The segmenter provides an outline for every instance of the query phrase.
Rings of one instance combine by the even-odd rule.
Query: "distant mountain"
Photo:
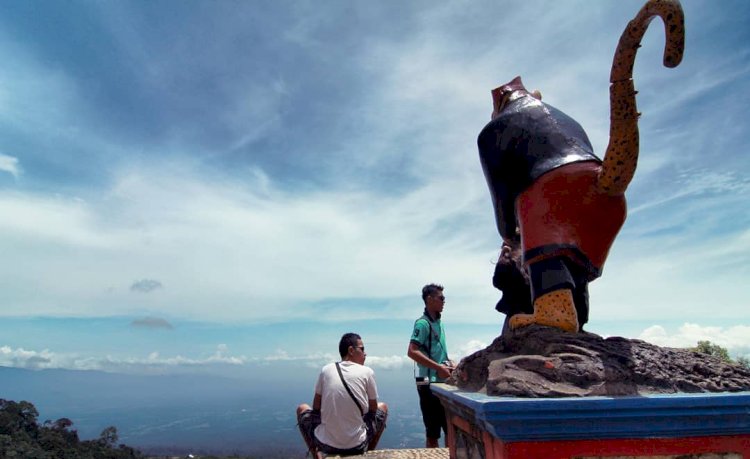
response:
[[[0,367],[0,394],[16,396],[33,396],[39,404],[44,404],[44,409],[54,410],[57,405],[68,406],[73,403],[83,407],[133,407],[134,401],[137,405],[150,406],[155,403],[162,405],[180,403],[190,399],[200,399],[213,402],[245,396],[258,395],[259,388],[268,386],[264,383],[251,380],[196,373],[189,374],[143,375],[60,369],[32,370],[4,367]],[[295,381],[283,381],[274,381],[272,393],[261,394],[264,398],[279,390],[299,390],[303,387],[311,387],[312,383],[300,384]]]

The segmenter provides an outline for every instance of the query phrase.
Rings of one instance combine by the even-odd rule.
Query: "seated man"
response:
[[[384,429],[387,416],[387,404],[377,402],[377,389],[373,370],[364,365],[366,355],[364,346],[360,336],[354,333],[347,333],[340,339],[339,350],[342,361],[324,366],[317,380],[312,408],[306,404],[301,404],[297,409],[298,424],[303,437],[314,457],[320,457],[320,453],[335,455],[358,455],[375,448]]]

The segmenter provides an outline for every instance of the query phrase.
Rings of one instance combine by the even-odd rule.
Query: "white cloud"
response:
[[[146,358],[128,357],[114,357],[109,355],[102,357],[85,356],[74,354],[57,353],[46,349],[41,351],[27,350],[23,348],[15,348],[5,345],[0,348],[0,365],[5,366],[32,369],[52,369],[95,370],[113,372],[147,372],[156,369],[167,370],[171,368],[186,367],[192,368],[216,365],[223,365],[242,366],[250,360],[246,357],[228,355],[227,345],[219,345],[214,353],[208,357],[196,358],[190,358],[179,355],[171,357],[162,357],[159,352],[150,352]]]
[[[453,192],[463,187],[465,177],[446,177],[398,196],[385,197],[361,191],[356,193],[333,190],[296,194],[283,190],[263,173],[247,183],[223,180],[171,164],[153,164],[150,170],[126,170],[109,191],[96,198],[41,197],[0,192],[0,211],[7,217],[0,221],[0,248],[11,259],[24,260],[22,270],[11,264],[0,265],[0,276],[21,289],[8,289],[3,309],[8,315],[59,314],[60,297],[66,299],[66,314],[95,316],[106,314],[154,315],[207,320],[258,321],[290,317],[340,321],[344,318],[411,318],[411,309],[403,307],[418,286],[434,281],[445,284],[459,309],[446,311],[452,321],[480,322],[497,318],[492,308],[500,295],[490,284],[496,250],[483,239],[495,232],[488,204],[477,209],[473,195]],[[602,278],[591,284],[592,318],[667,317],[679,310],[686,320],[699,320],[708,304],[716,304],[715,312],[729,318],[747,309],[747,295],[743,294],[750,250],[750,232],[724,233],[721,244],[699,232],[648,238],[639,235],[659,228],[660,223],[650,219],[637,228],[625,227],[637,237],[620,236],[613,248]],[[124,289],[111,288],[123,279],[140,279],[145,269],[170,289],[161,289],[158,295],[134,295]],[[364,297],[379,300],[371,307],[353,308],[349,305],[321,308],[303,306],[342,298],[355,300]],[[483,225],[447,226],[444,217],[479,214]],[[709,218],[704,216],[687,229],[710,233]],[[726,186],[724,178],[706,179],[709,187]],[[697,208],[701,202],[693,199],[687,209]]]
[[[393,355],[391,356],[385,356],[381,357],[377,356],[367,356],[365,365],[372,367],[374,369],[395,370],[412,366],[412,360],[404,356]]]
[[[295,357],[282,350],[277,350],[275,353],[260,359],[250,359],[253,361],[265,361],[269,362],[278,361],[294,361],[306,366],[306,367],[320,369],[326,364],[340,360],[339,356],[327,353],[319,353]],[[413,364],[412,360],[405,356],[395,355],[385,356],[367,355],[365,365],[377,370],[397,370],[405,368],[411,368]]]
[[[275,361],[279,360],[304,362],[307,367],[320,368],[325,365],[341,359],[336,355],[325,353],[321,354],[319,353],[297,356],[298,357],[290,356],[288,352],[278,348],[274,353],[261,359],[252,359],[256,360]],[[414,361],[405,355],[368,355],[366,359],[365,365],[377,370],[398,370],[406,368],[412,368]],[[464,357],[487,347],[487,344],[478,340],[470,340],[451,351],[451,358],[457,363]]]
[[[15,157],[10,156],[0,153],[0,171],[6,172],[12,175],[17,179],[20,175],[22,171],[21,166],[20,168],[19,160]]]
[[[279,348],[269,355],[261,357],[249,357],[242,355],[232,355],[227,344],[218,344],[213,354],[201,357],[193,357],[182,355],[166,356],[156,350],[143,357],[82,354],[78,353],[60,353],[45,349],[39,351],[0,345],[0,366],[34,369],[54,369],[91,370],[121,373],[163,373],[200,370],[213,371],[217,366],[232,367],[240,370],[254,364],[264,365],[287,362],[297,366],[318,370],[328,363],[340,360],[339,356],[331,353],[314,352],[309,354],[292,355],[288,351]],[[643,330],[638,338],[656,345],[668,347],[692,347],[702,340],[707,340],[728,349],[732,357],[750,356],[750,326],[739,325],[728,327],[704,326],[685,322],[675,333],[669,333],[664,327],[656,325]],[[395,371],[412,368],[414,362],[405,355],[368,355],[365,365],[377,370]],[[455,347],[451,352],[451,357],[457,364],[462,358],[487,347],[487,343],[472,339]]]
[[[0,194],[0,210],[6,217],[0,225],[7,255],[28,260],[21,272],[6,265],[3,275],[18,285],[44,285],[3,306],[7,314],[51,314],[61,292],[71,296],[71,314],[94,312],[105,290],[119,279],[138,278],[145,268],[170,289],[163,289],[158,298],[138,297],[138,306],[160,308],[154,313],[184,317],[245,319],[251,320],[282,316],[318,313],[298,308],[300,301],[316,302],[328,298],[349,298],[377,290],[387,297],[401,296],[430,279],[440,279],[457,292],[485,286],[492,266],[484,263],[492,256],[478,247],[471,227],[436,238],[430,234],[441,230],[443,217],[470,209],[473,201],[451,191],[463,179],[445,178],[446,187],[430,184],[398,197],[381,197],[362,192],[322,191],[297,195],[280,190],[265,178],[257,183],[217,182],[212,178],[165,166],[152,165],[149,172],[125,173],[106,194],[85,200]],[[107,314],[132,312],[134,298],[117,289],[107,297]],[[443,203],[439,213],[432,203],[437,199]],[[70,263],[70,252],[76,253],[76,262]]]
[[[0,191],[0,213],[7,217],[0,220],[0,234],[15,239],[19,237],[29,241],[79,247],[99,247],[115,242],[119,237],[110,231],[105,237],[106,229],[99,227],[98,216],[93,208],[87,203],[76,197],[34,195]]]
[[[94,370],[112,372],[136,373],[153,372],[165,372],[182,369],[190,369],[195,370],[219,365],[237,367],[244,367],[251,364],[265,364],[277,362],[295,362],[310,368],[320,368],[326,364],[340,360],[338,356],[330,353],[315,353],[295,356],[280,348],[266,356],[258,356],[232,355],[227,344],[218,344],[213,354],[203,357],[191,357],[182,355],[166,356],[157,351],[150,352],[146,357],[114,356],[110,355],[95,356],[90,353],[60,353],[45,349],[40,351],[15,348],[6,345],[0,347],[0,366],[34,369],[48,369],[53,368],[73,370]],[[367,364],[378,368],[391,369],[401,367],[400,357],[394,356],[385,358],[368,357]]]
[[[253,357],[248,360],[250,362],[266,364],[277,362],[293,362],[309,368],[319,369],[323,366],[329,363],[340,360],[339,356],[331,353],[323,352],[317,352],[309,354],[297,355],[292,355],[287,351],[283,349],[276,349],[273,353],[262,357]]]
[[[263,360],[270,361],[285,361],[294,360],[289,356],[288,352],[282,349],[277,349],[274,353],[263,358]]]
[[[461,359],[478,351],[485,349],[489,344],[478,340],[471,340],[458,347],[457,351],[452,353],[451,357],[458,363]]]
[[[709,341],[728,349],[731,356],[750,355],[750,325],[737,325],[725,327],[713,326],[703,326],[692,323],[685,323],[674,333],[668,333],[666,329],[659,325],[654,325],[642,331],[638,338],[659,346],[683,348],[696,346],[699,341]]]
[[[8,262],[0,265],[3,290],[2,314],[96,316],[123,314],[239,322],[289,319],[411,318],[412,309],[401,307],[427,281],[443,282],[452,294],[448,319],[467,323],[498,319],[492,308],[500,294],[489,285],[498,242],[489,199],[474,143],[491,110],[490,89],[518,74],[545,94],[545,99],[575,117],[585,128],[600,154],[608,137],[607,71],[620,29],[635,12],[629,4],[613,1],[599,4],[575,3],[582,14],[570,15],[571,6],[524,1],[509,9],[491,1],[469,8],[463,2],[415,9],[408,32],[390,38],[371,34],[354,60],[339,63],[364,76],[355,104],[330,107],[323,125],[332,130],[346,126],[329,145],[334,151],[311,149],[302,140],[293,154],[306,155],[338,173],[332,175],[310,169],[311,181],[268,172],[254,161],[237,161],[248,173],[239,181],[236,171],[219,172],[225,151],[205,151],[191,144],[195,134],[176,119],[173,130],[149,144],[129,143],[139,125],[107,126],[106,136],[93,118],[95,99],[80,96],[74,69],[44,67],[46,62],[3,31],[0,53],[15,63],[0,70],[0,120],[17,134],[44,141],[36,146],[53,176],[63,163],[82,166],[99,160],[108,165],[94,183],[36,178],[44,188],[61,192],[0,191],[0,251]],[[639,57],[637,75],[643,144],[658,146],[643,153],[634,188],[631,215],[612,252],[603,278],[591,285],[592,318],[679,317],[698,321],[707,311],[729,322],[746,314],[750,232],[742,228],[748,190],[743,134],[738,135],[741,104],[720,104],[721,116],[713,116],[694,100],[710,100],[717,84],[744,83],[746,50],[722,58],[722,66],[706,65],[714,56],[694,54],[675,71],[660,69],[661,31],[654,31]],[[257,76],[214,78],[222,69],[194,76],[216,84],[229,103],[206,110],[232,131],[214,144],[245,148],[270,131],[295,93],[283,68],[269,65],[258,87]],[[138,62],[145,88],[175,98],[169,87],[196,53],[200,64],[227,58],[214,52],[235,38],[233,27],[243,18],[222,25],[223,42],[167,42],[179,59],[151,59],[165,54],[140,33],[129,6],[102,7],[114,40],[125,53],[122,62]],[[301,20],[275,33],[325,60],[328,45],[317,28],[335,27],[325,9],[302,7]],[[145,271],[170,287],[154,295],[131,295],[122,280],[141,279]],[[363,184],[387,180],[392,169],[404,174],[397,191]],[[16,158],[0,154],[0,171],[16,176],[23,172]],[[347,307],[308,307],[343,298],[353,300]],[[268,150],[246,152],[267,158],[277,154],[270,138]],[[399,366],[399,358],[371,357],[379,364]],[[164,103],[138,91],[133,107],[147,100]],[[368,308],[357,307],[358,298],[381,300]],[[698,141],[723,138],[717,151]],[[319,103],[316,84],[303,98]],[[306,112],[294,119],[304,137]],[[542,34],[524,34],[530,19]],[[72,153],[57,154],[61,138],[66,143]],[[187,114],[191,105],[176,103],[177,112]],[[34,363],[56,357],[39,353]],[[268,359],[294,359],[282,352]],[[663,192],[646,193],[659,183]],[[262,61],[251,65],[266,70]]]
[[[46,349],[39,351],[27,350],[23,348],[18,348],[14,349],[7,345],[0,347],[0,365],[14,367],[37,369],[40,368],[55,368],[53,362],[55,358],[55,354]]]

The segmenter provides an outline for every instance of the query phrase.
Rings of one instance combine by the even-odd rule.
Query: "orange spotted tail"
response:
[[[614,56],[610,79],[610,95],[611,113],[610,140],[607,148],[598,182],[599,190],[611,196],[623,195],[635,173],[639,151],[638,116],[635,97],[636,93],[632,78],[635,57],[645,32],[652,19],[657,16],[661,17],[665,25],[666,41],[663,63],[667,67],[675,67],[681,62],[684,48],[684,15],[679,0],[649,0],[628,25],[621,36]]]

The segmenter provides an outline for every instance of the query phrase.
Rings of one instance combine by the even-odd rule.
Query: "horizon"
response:
[[[0,366],[0,393],[12,400],[33,402],[39,413],[38,422],[68,417],[82,440],[97,438],[102,430],[112,425],[117,428],[119,442],[152,454],[228,454],[239,453],[246,454],[273,453],[273,457],[304,456],[305,445],[296,427],[295,410],[298,403],[311,403],[318,368],[298,367],[293,362],[277,362],[250,365],[259,375],[229,373],[222,375],[194,373],[176,374],[133,374],[109,373],[93,370],[76,370],[58,369],[32,370]],[[377,371],[379,399],[389,404],[388,427],[380,441],[381,449],[423,447],[424,435],[413,379],[406,377],[402,369]]]
[[[251,380],[257,366],[292,365],[313,373],[336,356],[341,334],[359,332],[368,349],[367,365],[381,373],[407,375],[413,363],[405,355],[413,323],[422,313],[421,287],[432,282],[444,285],[447,299],[443,316],[451,359],[457,360],[489,345],[500,332],[504,317],[493,309],[501,294],[490,283],[501,243],[475,142],[493,110],[490,90],[519,75],[548,102],[582,124],[600,158],[609,136],[609,72],[617,39],[644,2],[570,0],[553,3],[536,0],[461,2],[439,5],[425,1],[357,3],[184,2],[52,3],[35,0],[6,4],[0,17],[0,109],[0,287],[0,366],[24,369],[92,370],[139,375],[240,375]],[[623,336],[671,347],[690,347],[705,339],[728,349],[730,356],[750,358],[750,212],[750,160],[744,111],[750,94],[750,2],[685,0],[686,44],[684,60],[675,70],[661,66],[665,31],[657,18],[648,29],[634,67],[640,135],[639,167],[627,192],[628,217],[613,246],[602,277],[590,285],[590,320],[585,330],[605,336]]]

